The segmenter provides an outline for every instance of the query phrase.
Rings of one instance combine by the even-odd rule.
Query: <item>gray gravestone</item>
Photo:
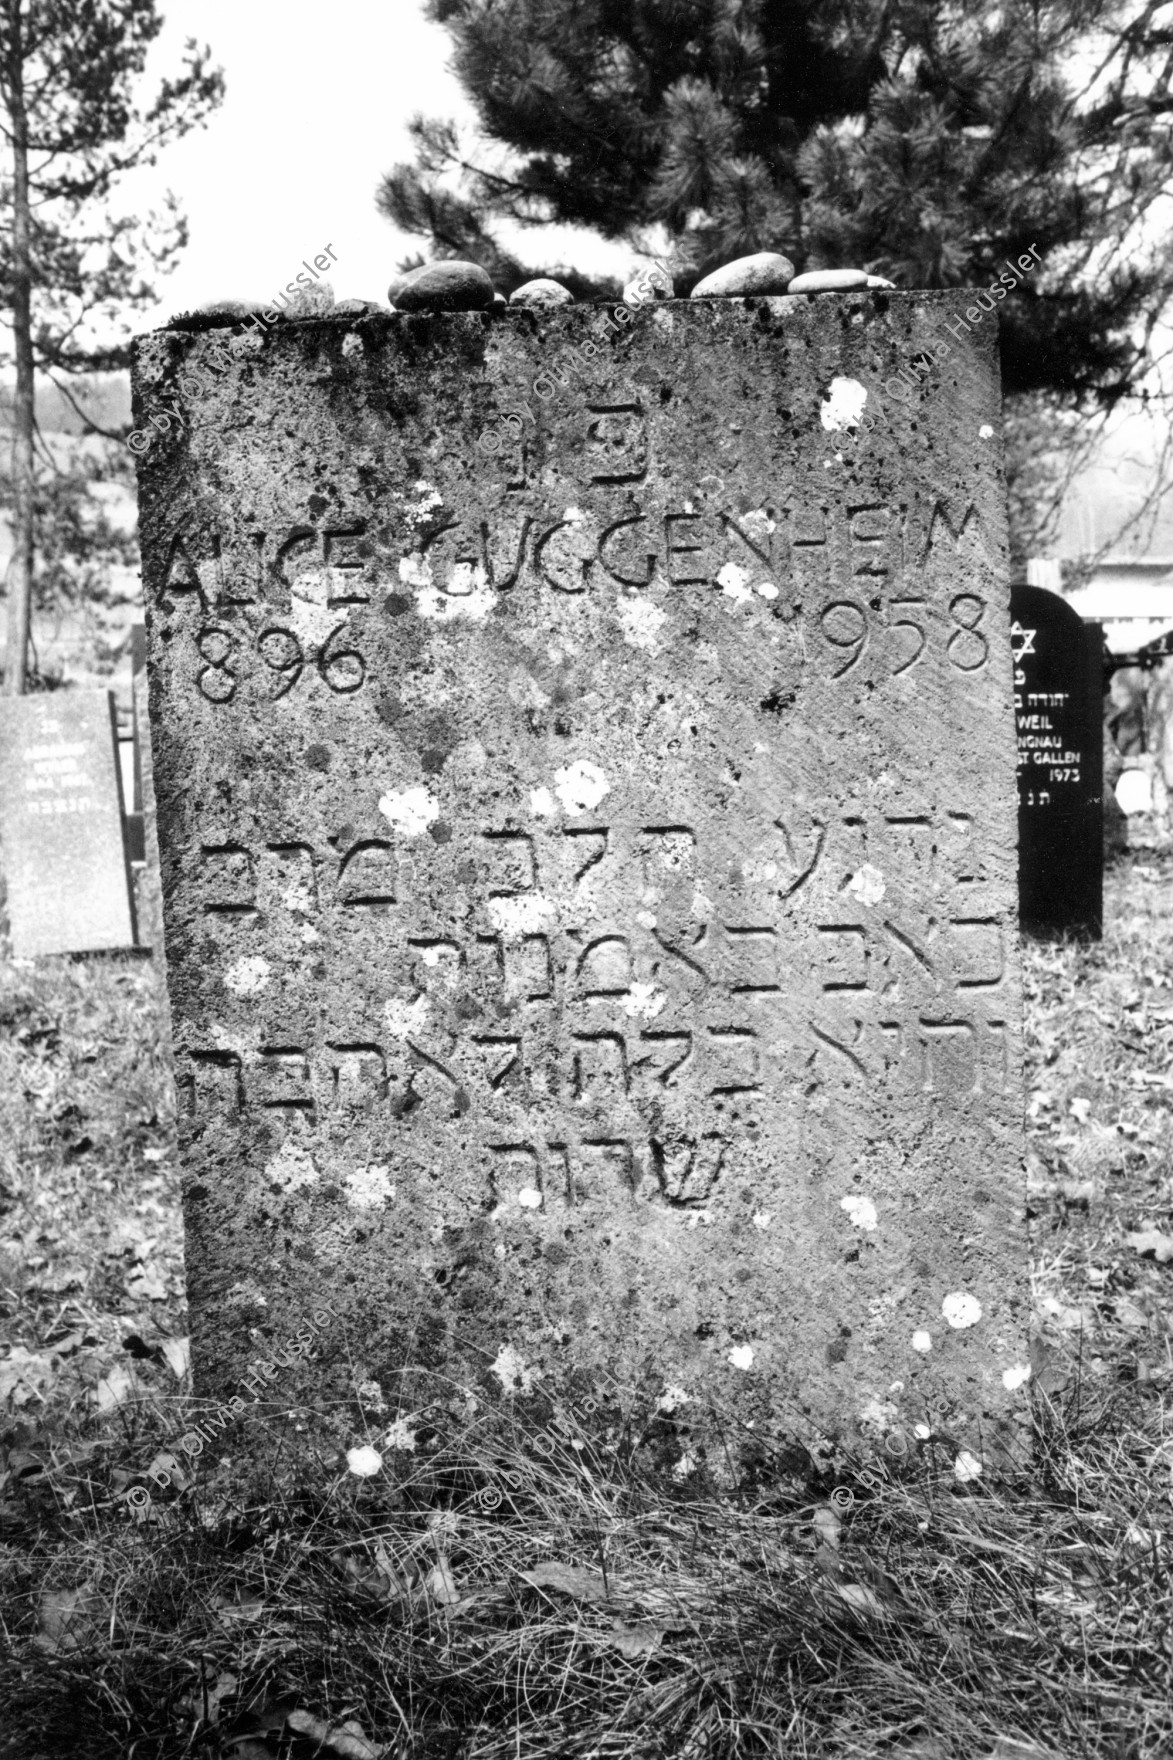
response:
[[[101,691],[63,691],[0,701],[0,855],[6,882],[13,954],[19,957],[128,948],[135,943],[133,908],[124,830],[113,694]]]
[[[236,363],[139,462],[155,763],[169,977],[180,1088],[194,1354],[203,1391],[234,1393],[261,1334],[280,1342],[327,1296],[343,1316],[314,1369],[291,1369],[282,1391],[343,1413],[363,1380],[405,1411],[452,1392],[608,1400],[619,1386],[701,1411],[708,1395],[748,1419],[868,1434],[926,1421],[988,1445],[1024,1381],[1023,1095],[1015,879],[1015,755],[997,373],[990,333],[967,333],[959,295],[872,295],[666,304],[607,329],[598,310],[322,319],[228,340]],[[182,395],[213,339],[169,330],[138,344],[136,410]],[[880,431],[853,426],[864,392],[943,339],[947,322],[963,337]],[[497,416],[524,405],[533,419],[500,430]]]

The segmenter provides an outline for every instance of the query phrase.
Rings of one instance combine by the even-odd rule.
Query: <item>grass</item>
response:
[[[177,1180],[161,1018],[151,968],[110,961],[0,967],[0,1293],[8,1352],[0,1364],[0,1760],[426,1756],[495,1760],[548,1756],[807,1757],[811,1760],[1154,1760],[1173,1751],[1173,1596],[1168,1573],[1173,1485],[1168,1290],[1173,1256],[1173,866],[1151,858],[1112,871],[1103,944],[1027,948],[1029,1170],[1036,1318],[1031,1452],[1007,1478],[960,1480],[932,1439],[870,1471],[830,1447],[811,1454],[764,1435],[752,1477],[722,1495],[656,1468],[673,1414],[560,1410],[541,1398],[492,1412],[460,1390],[423,1412],[397,1413],[374,1386],[363,1390],[369,1427],[352,1445],[378,1445],[383,1464],[368,1476],[311,1453],[295,1412],[259,1406],[233,1444],[233,1470],[204,1455],[197,1470],[170,1450],[192,1402],[186,1391]],[[256,1465],[242,1493],[243,1438]]]

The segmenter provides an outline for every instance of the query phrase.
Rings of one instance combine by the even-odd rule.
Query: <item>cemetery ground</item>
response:
[[[617,1415],[553,1410],[539,1397],[494,1407],[462,1390],[427,1412],[397,1412],[392,1390],[363,1384],[337,1421],[338,1457],[311,1456],[279,1385],[195,1464],[175,1444],[198,1407],[188,1392],[172,1103],[156,978],[150,964],[94,959],[0,967],[0,1593],[0,1758],[446,1756],[483,1760],[545,1756],[833,1756],[840,1760],[1026,1760],[1027,1756],[1155,1758],[1173,1751],[1173,1425],[1173,861],[1150,855],[1108,873],[1103,944],[1028,946],[1025,965],[1035,1340],[1031,1435],[1010,1478],[958,1474],[953,1451],[931,1436],[905,1454],[854,1459],[831,1447],[812,1455],[765,1436],[753,1482],[727,1483],[719,1460],[689,1465],[684,1408]],[[257,1464],[239,1477],[246,1433]]]

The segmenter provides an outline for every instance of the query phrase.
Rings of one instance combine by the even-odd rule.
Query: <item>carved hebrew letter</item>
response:
[[[393,846],[389,841],[375,839],[358,841],[347,852],[340,863],[335,890],[335,901],[339,906],[352,907],[396,903],[396,864]]]
[[[235,842],[216,845],[204,845],[201,849],[201,877],[205,913],[239,917],[255,916],[257,907],[254,857],[244,845]]]
[[[255,1078],[255,1100],[261,1107],[280,1111],[313,1113],[315,1104],[310,1078],[309,1058],[305,1047],[274,1046],[261,1048]]]
[[[721,1135],[710,1133],[701,1138],[651,1139],[652,1163],[662,1194],[671,1204],[685,1206],[703,1205],[711,1196],[719,1177],[727,1145]]]
[[[386,1061],[383,1051],[378,1045],[357,1043],[353,1044],[340,1043],[328,1045],[333,1105],[358,1109],[386,1100],[388,1093]]]
[[[974,990],[997,989],[1002,982],[1005,971],[1005,953],[1000,922],[995,918],[953,918],[951,922],[957,954],[957,988]]]
[[[602,1032],[590,1034],[577,1033],[572,1036],[575,1049],[573,1059],[573,1093],[576,1100],[599,1104],[625,1096],[630,1086],[624,1035],[616,1032]]]
[[[610,483],[640,480],[647,475],[649,444],[647,421],[641,405],[637,403],[588,404],[589,415],[586,452],[592,481]]]
[[[235,1116],[240,1114],[245,1104],[241,1056],[234,1052],[217,1050],[191,1051],[189,1077],[183,1085],[187,1091],[188,1111],[198,1117]]]
[[[924,1090],[929,1091],[964,1094],[981,1092],[981,1068],[975,1028],[969,1021],[929,1021],[921,1017],[920,1024],[924,1054]]]

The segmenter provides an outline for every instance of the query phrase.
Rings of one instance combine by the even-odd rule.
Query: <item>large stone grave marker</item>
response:
[[[1067,934],[1097,940],[1102,932],[1103,817],[1103,626],[1087,622],[1060,596],[1042,588],[1016,583],[1011,590],[1012,636],[1018,759],[1020,924],[1025,932],[1044,938]]]
[[[228,340],[237,365],[187,403],[185,423],[139,461],[153,738],[184,1165],[195,1363],[204,1392],[234,1393],[262,1337],[280,1343],[327,1297],[342,1315],[314,1370],[292,1368],[281,1386],[360,1428],[355,1387],[377,1381],[393,1410],[454,1396],[610,1401],[621,1387],[700,1414],[709,1395],[748,1421],[874,1435],[927,1421],[988,1444],[1025,1380],[1020,991],[1016,946],[1014,740],[998,379],[991,338],[960,321],[965,296],[871,295],[668,303],[608,330],[598,309],[322,319]],[[136,410],[183,396],[211,338],[171,329],[138,344]],[[865,434],[855,423],[863,397],[916,355],[926,364],[919,392]],[[473,442],[520,405],[531,409],[493,455]]]
[[[0,700],[0,859],[6,884],[12,948],[15,957],[113,950],[135,944],[133,904],[124,832],[113,694],[90,689]]]

